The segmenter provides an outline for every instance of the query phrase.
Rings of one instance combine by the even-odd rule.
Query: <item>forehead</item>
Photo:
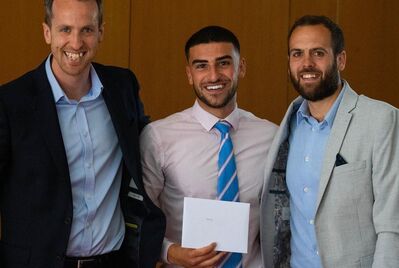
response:
[[[238,57],[238,53],[234,51],[234,45],[228,42],[213,42],[211,43],[207,43],[199,44],[194,46],[189,49],[189,61],[198,60],[198,59],[205,60],[213,60],[220,57],[225,56],[227,55],[233,57],[231,58]]]
[[[322,25],[307,25],[305,26],[299,26],[293,31],[289,41],[289,49],[307,49],[319,47],[328,48],[332,48],[331,35],[330,31],[326,27]]]
[[[53,3],[52,10],[53,14],[52,21],[58,21],[62,23],[66,22],[69,23],[80,23],[97,22],[98,18],[98,9],[96,1],[92,0],[85,1],[75,0],[55,0]]]

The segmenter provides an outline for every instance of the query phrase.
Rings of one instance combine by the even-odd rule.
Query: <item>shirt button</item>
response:
[[[313,219],[309,221],[309,224],[314,225],[314,220]]]
[[[83,132],[83,136],[86,137],[88,136],[88,134],[85,130],[85,132]]]
[[[305,162],[309,162],[310,161],[310,157],[308,156],[307,156],[304,158]]]
[[[86,163],[86,168],[90,168],[91,167],[90,163]]]
[[[309,188],[307,187],[306,187],[302,190],[306,193],[310,192],[309,191]]]
[[[319,251],[316,251],[316,255],[319,255]]]
[[[64,223],[67,225],[71,223],[71,219],[72,218],[68,217],[64,219]]]
[[[314,132],[316,131],[316,128],[314,127],[313,126],[311,130]]]

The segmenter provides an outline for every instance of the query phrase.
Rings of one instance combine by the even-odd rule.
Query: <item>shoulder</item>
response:
[[[190,109],[173,114],[165,118],[151,122],[144,128],[140,135],[140,144],[142,151],[142,153],[146,154],[151,152],[145,152],[146,150],[155,146],[158,151],[164,150],[160,148],[166,148],[181,141],[191,137],[193,129],[198,129],[197,125],[193,127],[189,124],[195,124],[193,119],[190,115]]]
[[[154,121],[147,125],[143,131],[143,135],[147,135],[144,133],[153,132],[158,132],[162,134],[166,134],[170,132],[180,131],[178,130],[184,128],[190,124],[192,124],[194,120],[191,114],[191,108],[190,108],[183,111],[175,113],[166,117],[165,118]]]
[[[248,111],[246,111],[242,109],[237,109],[239,110],[240,118],[240,125],[243,124],[250,127],[255,127],[272,132],[278,131],[277,130],[278,126],[274,123],[266,119],[263,119],[256,116],[252,113]]]
[[[364,95],[360,95],[359,98],[357,106],[360,109],[364,110],[368,110],[369,113],[373,113],[382,114],[396,112],[398,111],[398,109],[388,103],[379,100],[373,99]]]
[[[35,70],[32,70],[17,78],[5,84],[0,86],[0,95],[3,96],[8,96],[19,95],[24,92],[30,92],[29,88],[31,88],[34,84],[34,76]]]
[[[104,86],[111,87],[118,87],[127,85],[133,85],[133,87],[138,88],[138,82],[136,77],[134,73],[129,69],[115,66],[105,65],[97,63],[92,63],[92,64]]]

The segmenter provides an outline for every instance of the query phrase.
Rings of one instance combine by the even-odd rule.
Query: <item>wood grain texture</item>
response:
[[[238,93],[238,102],[240,107],[247,109],[262,117],[278,122],[282,116],[286,107],[286,45],[285,38],[288,25],[288,1],[259,0],[241,1],[221,0],[215,1],[211,0],[195,1],[176,0],[172,1],[136,0],[133,4],[131,63],[140,80],[143,89],[142,94],[147,111],[155,120],[191,106],[194,102],[195,96],[187,81],[185,70],[184,46],[186,41],[194,32],[207,25],[221,25],[231,30],[238,36],[242,48],[241,55],[246,59],[248,68],[246,77],[240,82]]]
[[[105,0],[104,4],[105,12],[105,37],[95,61],[106,64],[128,67],[134,70],[138,77],[143,90],[141,94],[147,111],[155,120],[191,106],[195,98],[192,88],[188,84],[185,72],[184,44],[191,34],[206,25],[217,24],[231,29],[239,37],[242,48],[242,56],[246,58],[248,67],[246,76],[240,83],[238,93],[239,106],[252,112],[258,116],[279,123],[289,103],[298,94],[292,89],[287,73],[287,32],[293,21],[304,14],[321,14],[329,16],[342,26],[346,38],[347,66],[342,76],[349,81],[355,90],[368,96],[386,101],[398,107],[399,99],[396,88],[399,83],[399,57],[398,53],[399,41],[399,2],[388,0],[375,1],[371,0],[325,0],[321,1],[305,0],[204,0],[198,1],[176,0],[123,0],[113,1]],[[49,53],[49,48],[44,42],[41,24],[43,20],[44,13],[42,0],[29,1],[23,0],[3,1],[0,11],[0,35],[2,39],[0,53],[0,84],[7,82],[38,66]]]

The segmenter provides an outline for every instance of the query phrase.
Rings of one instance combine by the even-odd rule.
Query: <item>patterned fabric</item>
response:
[[[215,124],[215,128],[219,130],[221,134],[221,141],[219,150],[218,165],[219,170],[218,175],[217,192],[219,200],[228,201],[239,202],[239,188],[236,165],[235,160],[232,141],[229,134],[230,126],[228,122],[220,121]],[[242,267],[242,254],[238,253],[230,253],[224,260],[219,267],[228,268],[238,267]]]
[[[286,168],[288,153],[288,149],[289,145],[287,140],[281,144],[277,158],[272,171],[269,188],[269,193],[273,196],[274,208],[275,230],[273,253],[274,258],[273,261],[276,268],[290,268],[290,240],[291,236],[290,227],[289,198],[289,194],[286,182]]]

